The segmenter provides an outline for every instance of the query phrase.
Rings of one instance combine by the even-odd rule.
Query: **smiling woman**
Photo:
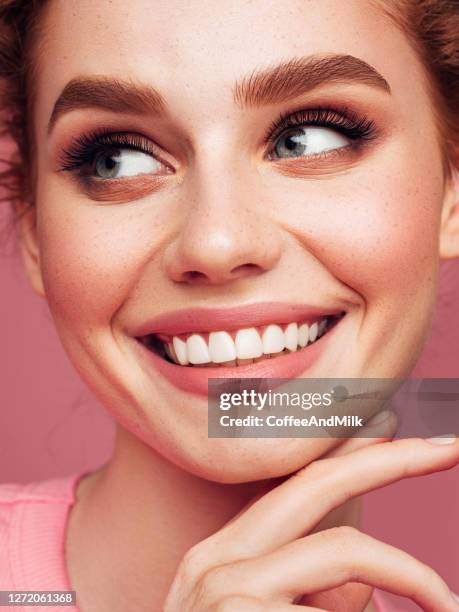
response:
[[[439,260],[459,256],[459,203],[457,176],[459,85],[458,5],[450,0],[379,2],[371,0],[246,0],[185,2],[180,0],[103,0],[72,3],[56,0],[0,0],[0,71],[5,131],[18,148],[1,180],[13,209],[25,264],[33,289],[47,300],[59,337],[77,371],[118,423],[114,454],[101,469],[55,481],[0,489],[0,536],[17,544],[11,554],[0,548],[0,588],[75,589],[81,612],[130,610],[201,611],[286,609],[372,610],[372,586],[411,598],[427,610],[458,610],[459,604],[436,572],[403,552],[362,534],[358,529],[358,496],[402,478],[447,469],[459,462],[456,438],[392,440],[394,417],[367,424],[367,435],[356,438],[212,438],[207,435],[207,399],[209,378],[403,378],[412,370],[423,346],[435,306]]]

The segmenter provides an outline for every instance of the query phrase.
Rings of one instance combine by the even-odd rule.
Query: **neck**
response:
[[[66,560],[71,586],[77,591],[80,608],[84,612],[93,610],[118,612],[127,609],[145,610],[160,609],[169,589],[179,563],[188,549],[217,531],[232,518],[255,496],[277,485],[283,479],[236,484],[222,484],[202,479],[171,463],[122,427],[118,426],[113,456],[106,465],[81,480],[76,493],[76,502],[71,511],[67,533]],[[319,527],[326,528],[334,524],[358,524],[359,516],[358,505],[354,503],[335,510]]]

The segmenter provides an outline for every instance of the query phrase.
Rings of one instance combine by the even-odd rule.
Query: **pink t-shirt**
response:
[[[70,476],[25,484],[8,483],[0,485],[0,591],[72,591],[68,578],[65,561],[65,538],[69,511],[75,500],[76,485],[85,472],[72,474]],[[78,605],[61,606],[7,606],[1,609],[28,612],[43,610],[60,612],[78,612]],[[374,603],[378,612],[389,612],[390,608],[382,602],[381,594],[375,590]]]
[[[7,483],[0,485],[0,591],[70,591],[64,556],[65,533],[69,511],[75,500],[75,486],[84,473],[78,473],[66,477],[25,484]],[[40,606],[15,606],[0,607],[0,609],[28,612],[35,610],[77,612],[79,607],[72,605]]]

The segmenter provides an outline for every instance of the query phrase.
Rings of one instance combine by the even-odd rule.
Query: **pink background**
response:
[[[79,380],[60,345],[45,302],[33,294],[28,284],[14,239],[7,242],[2,232],[0,236],[0,276],[2,284],[0,306],[0,377],[2,388],[2,409],[0,413],[0,482],[10,481],[23,482],[63,475],[76,471],[95,468],[105,461],[112,448],[114,428],[110,418]],[[404,481],[368,495],[365,500],[364,530],[376,537],[406,550],[433,567],[442,574],[452,588],[459,592],[459,529],[455,523],[459,508],[459,467],[443,473]],[[456,317],[459,300],[459,263],[448,262],[442,269],[441,289],[433,332],[416,372],[420,376],[459,377],[459,328]],[[394,610],[416,609],[405,600],[393,598]],[[0,220],[5,211],[5,206],[0,204]]]

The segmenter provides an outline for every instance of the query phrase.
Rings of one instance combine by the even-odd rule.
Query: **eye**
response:
[[[99,152],[94,159],[92,174],[98,178],[107,179],[130,177],[145,174],[153,174],[159,172],[163,167],[161,163],[150,154],[140,151],[127,148],[115,148]]]
[[[275,142],[273,149],[274,155],[278,158],[304,157],[311,156],[332,150],[340,149],[349,146],[352,141],[346,136],[333,129],[319,126],[300,126],[291,128],[283,132]]]

